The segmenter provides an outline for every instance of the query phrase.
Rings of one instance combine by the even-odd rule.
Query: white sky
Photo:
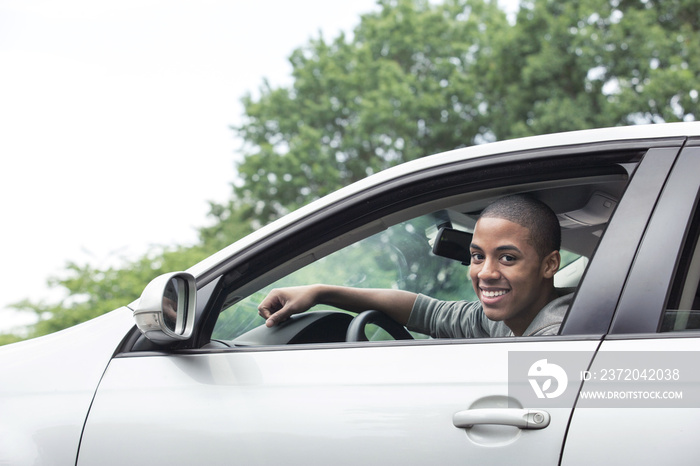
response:
[[[6,307],[23,299],[54,301],[59,296],[48,294],[47,278],[62,274],[68,261],[101,266],[117,262],[121,257],[137,257],[154,245],[190,244],[196,241],[196,228],[207,223],[208,200],[225,201],[235,176],[233,164],[239,144],[229,126],[238,122],[243,110],[238,100],[247,92],[256,92],[265,77],[274,85],[289,84],[291,68],[287,60],[292,51],[323,31],[325,40],[335,39],[341,30],[352,32],[361,14],[378,10],[375,0],[27,0],[0,0],[0,230],[0,333],[25,322],[27,318]],[[503,0],[514,5],[518,0]]]
[[[256,92],[265,77],[275,84],[289,83],[291,68],[287,60],[294,48],[304,45],[322,30],[327,41],[336,37],[341,29],[350,32],[359,22],[359,15],[377,9],[374,0],[105,0],[0,0],[0,216],[2,224],[0,231],[0,332],[23,322],[7,305],[28,298],[35,300],[47,299],[47,277],[61,274],[67,261],[105,265],[120,257],[140,255],[153,245],[189,244],[196,241],[196,228],[207,223],[208,200],[226,201],[234,176],[233,163],[239,144],[229,126],[238,122],[243,110],[238,100],[247,92]]]

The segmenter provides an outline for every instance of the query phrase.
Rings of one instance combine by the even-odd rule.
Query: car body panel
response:
[[[700,408],[623,407],[619,408],[577,408],[573,416],[563,452],[561,466],[567,466],[601,464],[644,465],[672,464],[677,465],[697,465],[697,435],[700,430]],[[664,352],[668,354],[668,367],[673,367],[673,356],[682,352],[690,352],[700,355],[700,335],[696,334],[693,338],[653,338],[652,334],[644,338],[634,338],[606,341],[601,346],[599,353],[618,351],[631,352]],[[700,372],[682,373],[683,383],[672,385],[676,390],[700,385]],[[589,371],[594,372],[606,367],[594,362]],[[587,388],[585,382],[582,389]]]
[[[660,390],[669,389],[681,391],[684,397],[692,397],[692,388],[700,386],[700,373],[695,368],[700,357],[700,333],[696,330],[658,333],[666,302],[675,278],[674,274],[684,253],[688,234],[700,194],[700,147],[688,143],[678,158],[654,211],[620,301],[610,333],[602,344],[589,371],[594,374],[606,369],[605,356],[609,352],[640,353],[654,353],[665,362],[663,368],[681,368],[678,383],[656,385]],[[700,407],[669,407],[670,402],[663,407],[577,408],[573,416],[562,457],[562,465],[615,464],[697,464],[697,434],[700,430]],[[600,386],[593,380],[584,383],[582,389],[595,389]],[[610,443],[610,435],[615,435],[615,441]],[[661,368],[653,365],[650,369]]]
[[[416,345],[314,347],[306,346],[292,350],[244,351],[114,358],[106,373],[88,419],[78,464],[178,463],[183,464],[370,464],[406,462],[405,451],[410,451],[410,464],[431,464],[438,454],[441,464],[487,463],[504,464],[517,457],[522,465],[556,464],[572,407],[549,410],[553,420],[545,430],[521,430],[508,426],[473,428],[468,432],[453,425],[453,414],[472,408],[508,408],[508,401],[519,406],[519,399],[508,399],[507,363],[509,351],[587,351],[591,357],[599,342],[595,340],[574,341],[503,339]],[[162,424],[163,412],[172,412],[177,422]],[[581,370],[588,366],[588,361],[581,361]]]
[[[74,464],[85,420],[97,386],[109,362],[128,330],[134,326],[132,312],[126,308],[121,308],[90,321],[57,333],[0,348],[0,365],[2,372],[0,383],[0,464]]]

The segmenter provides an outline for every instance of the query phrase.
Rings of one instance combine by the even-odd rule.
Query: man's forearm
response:
[[[316,303],[323,304],[358,313],[368,310],[376,310],[384,313],[399,323],[405,326],[408,321],[412,308],[417,296],[415,293],[400,290],[382,289],[354,288],[329,285],[315,285]]]

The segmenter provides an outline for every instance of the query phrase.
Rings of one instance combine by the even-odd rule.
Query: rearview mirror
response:
[[[438,232],[433,247],[433,253],[439,256],[460,261],[465,265],[469,265],[471,260],[470,247],[473,235],[470,233],[443,226]]]
[[[160,344],[189,339],[193,332],[196,303],[196,281],[191,274],[183,272],[174,272],[162,275],[152,280],[145,288],[134,310],[134,318],[139,329],[150,341]]]

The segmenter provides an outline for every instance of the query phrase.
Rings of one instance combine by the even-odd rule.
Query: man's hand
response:
[[[318,284],[313,285],[273,289],[258,307],[259,315],[266,319],[266,326],[271,327],[288,319],[291,315],[305,312],[315,305],[320,304],[327,305],[355,313],[359,313],[368,310],[376,310],[384,313],[402,325],[406,325],[417,295],[411,292],[387,289],[367,289]]]
[[[266,326],[271,327],[281,322],[285,321],[292,315],[305,312],[312,307],[317,304],[316,299],[317,294],[314,285],[304,286],[276,289],[273,289],[258,307],[259,315],[266,319]]]

